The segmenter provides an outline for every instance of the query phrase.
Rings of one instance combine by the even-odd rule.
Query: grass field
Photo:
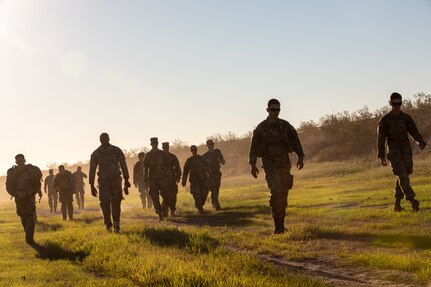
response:
[[[101,212],[96,199],[87,197],[87,210],[78,213],[74,221],[62,221],[59,214],[53,215],[48,212],[46,197],[38,206],[38,222],[35,239],[38,244],[32,247],[25,244],[23,231],[15,212],[13,202],[2,202],[0,222],[0,286],[328,286],[426,286],[431,277],[431,198],[430,187],[431,161],[425,159],[416,161],[412,184],[421,203],[421,211],[413,214],[409,205],[404,201],[405,212],[397,213],[392,212],[394,179],[389,168],[378,167],[376,163],[351,162],[343,163],[308,164],[303,171],[295,172],[295,185],[289,197],[289,206],[286,220],[288,232],[282,235],[272,235],[273,225],[268,205],[268,193],[262,173],[257,181],[248,176],[226,179],[223,183],[221,194],[222,211],[216,212],[207,205],[207,214],[199,216],[193,206],[191,195],[180,187],[177,218],[160,223],[153,212],[141,209],[137,191],[133,190],[123,203],[121,234],[108,233],[104,230]]]

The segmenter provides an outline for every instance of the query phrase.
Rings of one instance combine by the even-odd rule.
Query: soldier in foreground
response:
[[[65,169],[63,165],[58,166],[59,173],[55,177],[53,182],[53,186],[55,190],[59,193],[59,200],[61,204],[61,208],[62,216],[63,220],[66,220],[68,215],[70,220],[74,219],[73,218],[73,195],[75,191],[75,179],[71,172]]]
[[[260,123],[253,132],[249,156],[249,163],[251,166],[251,173],[254,178],[257,178],[259,171],[256,165],[257,158],[261,157],[271,195],[270,198],[270,205],[275,227],[274,234],[285,233],[284,221],[286,213],[288,194],[293,185],[293,177],[290,173],[291,165],[289,153],[295,152],[297,156],[297,163],[296,165],[299,170],[303,168],[304,164],[304,153],[297,133],[293,126],[286,121],[279,118],[280,108],[280,102],[275,99],[270,99],[267,105],[267,109],[268,115],[267,119]]]
[[[75,181],[75,194],[78,206],[78,209],[84,209],[84,201],[85,187],[84,178],[87,178],[87,176],[83,171],[82,173],[82,169],[79,165],[76,170],[73,174]]]
[[[159,221],[163,221],[164,217],[159,195],[163,200],[162,204],[165,211],[170,205],[168,193],[168,158],[165,152],[159,149],[158,148],[158,138],[154,137],[150,139],[152,148],[147,154],[144,160],[144,181],[148,184],[149,188],[149,192],[152,199],[155,210],[159,217]]]
[[[415,193],[410,185],[409,175],[413,172],[412,150],[410,144],[408,134],[417,142],[421,150],[425,149],[426,143],[419,132],[413,119],[407,114],[401,111],[402,97],[399,93],[391,93],[389,104],[393,107],[389,113],[382,117],[378,125],[378,156],[383,166],[387,166],[386,155],[386,143],[389,149],[387,157],[391,164],[393,174],[397,176],[397,180],[395,188],[395,202],[394,211],[399,212],[404,210],[401,206],[401,200],[405,197],[411,204],[413,211],[419,211],[419,201],[415,199]]]
[[[214,148],[214,143],[212,139],[207,140],[206,144],[209,150],[202,155],[208,160],[211,177],[210,183],[211,199],[212,206],[217,210],[221,209],[219,201],[219,191],[221,183],[221,178],[222,174],[220,171],[220,167],[225,164],[224,158],[220,150]]]
[[[11,168],[7,171],[6,186],[7,192],[15,199],[17,214],[21,218],[21,222],[25,232],[25,238],[27,244],[34,244],[34,237],[35,221],[36,209],[35,196],[37,192],[39,195],[39,201],[41,197],[41,184],[42,174],[39,168],[30,164],[25,165],[26,161],[24,155],[19,154],[15,156],[16,165]]]
[[[204,210],[203,207],[206,201],[209,191],[209,184],[210,176],[209,172],[208,161],[202,156],[197,154],[197,147],[193,144],[190,149],[193,155],[187,159],[184,166],[182,180],[182,186],[185,187],[190,172],[189,183],[190,181],[190,191],[193,196],[195,203],[196,208],[198,209],[200,214],[204,214]]]
[[[48,197],[48,202],[50,209],[51,214],[52,212],[56,213],[57,209],[58,195],[53,186],[54,177],[55,177],[53,173],[53,169],[49,169],[49,175],[45,178],[44,183],[44,192],[47,193]]]
[[[170,150],[169,142],[163,142],[162,147],[163,151],[167,154],[168,160],[168,181],[169,179],[168,186],[168,195],[170,198],[169,202],[169,206],[164,206],[164,211],[163,209],[164,216],[167,216],[168,208],[169,208],[171,213],[171,217],[174,217],[175,215],[176,206],[178,190],[178,184],[181,179],[181,170],[178,159],[174,154],[170,153],[169,148]]]
[[[97,197],[98,191],[95,186],[95,178],[97,168],[100,205],[101,206],[104,218],[104,223],[108,231],[112,231],[112,227],[114,227],[114,232],[120,232],[120,221],[122,194],[122,181],[121,174],[123,175],[124,181],[124,191],[127,196],[128,194],[128,188],[130,187],[128,170],[124,154],[120,148],[110,144],[110,139],[108,133],[102,133],[100,136],[101,145],[92,153],[90,163],[89,181],[91,188],[91,192],[94,197]]]
[[[142,206],[145,210],[145,208],[151,209],[152,207],[152,200],[148,190],[148,186],[146,182],[144,180],[144,165],[145,153],[141,151],[138,155],[138,157],[139,161],[134,165],[133,172],[133,183],[136,188],[138,188],[140,195]]]

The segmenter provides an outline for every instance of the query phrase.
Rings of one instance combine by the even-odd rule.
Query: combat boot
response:
[[[120,223],[118,222],[114,222],[114,231],[115,233],[119,233],[120,231]]]
[[[285,233],[286,230],[284,226],[284,218],[274,218],[274,226],[275,224],[274,234],[281,234]]]
[[[412,207],[412,208],[414,212],[418,212],[420,210],[419,208],[419,204],[420,204],[418,200],[414,199],[412,199],[410,200]]]
[[[405,211],[405,209],[401,207],[401,199],[399,199],[397,198],[395,202],[395,203],[393,211],[398,212]]]
[[[158,214],[159,220],[160,221],[164,221],[164,218],[162,214],[160,214],[162,213]]]
[[[170,213],[172,218],[176,216],[175,211],[176,210],[171,210]]]
[[[204,210],[203,207],[200,207],[198,210],[200,215],[203,215],[204,214]]]
[[[108,224],[107,226],[106,224],[106,229],[108,232],[112,232],[112,224]]]

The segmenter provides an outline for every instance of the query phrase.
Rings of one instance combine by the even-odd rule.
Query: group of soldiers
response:
[[[142,152],[138,155],[139,160],[133,167],[133,183],[139,190],[143,208],[153,208],[161,221],[168,217],[169,211],[171,216],[175,216],[178,187],[179,181],[185,187],[189,178],[191,192],[199,213],[204,214],[203,208],[210,190],[212,206],[217,210],[221,210],[218,198],[221,179],[220,167],[225,163],[221,150],[215,148],[212,139],[206,142],[209,151],[199,156],[197,147],[193,144],[190,148],[192,155],[186,160],[182,173],[177,157],[169,151],[169,142],[162,143],[162,151],[158,147],[158,138],[150,138],[152,149],[146,154]],[[270,205],[275,228],[273,234],[280,234],[286,231],[284,224],[289,192],[293,186],[290,155],[293,151],[297,157],[296,167],[300,170],[304,167],[304,153],[296,129],[288,122],[279,118],[280,102],[276,99],[270,99],[266,107],[268,117],[256,127],[252,136],[249,156],[250,172],[254,179],[258,177],[257,159],[261,157],[270,193]],[[402,211],[401,200],[405,197],[411,204],[413,211],[419,211],[419,203],[410,184],[409,176],[413,171],[412,151],[408,134],[418,143],[421,150],[425,149],[426,143],[420,134],[413,119],[407,114],[401,111],[402,97],[399,93],[392,93],[389,100],[391,111],[382,118],[378,125],[378,156],[383,166],[387,165],[387,158],[391,163],[393,174],[397,176],[394,211]],[[121,202],[124,194],[128,195],[130,186],[128,170],[124,154],[120,148],[110,144],[110,139],[108,133],[101,133],[100,138],[101,145],[91,154],[89,180],[92,195],[99,198],[107,230],[116,232],[120,231]],[[6,185],[8,193],[15,198],[17,210],[23,225],[28,243],[33,243],[35,212],[35,195],[40,192],[42,174],[39,168],[25,163],[24,155],[20,154],[15,157],[17,165],[8,170]],[[63,219],[66,219],[67,211],[71,220],[73,213],[73,193],[76,193],[80,207],[84,208],[84,191],[83,179],[87,176],[79,169],[74,175],[59,165],[59,172],[54,178],[52,170],[45,180],[45,189],[48,193],[51,211],[56,211],[55,195],[59,192]],[[95,176],[98,169],[98,190],[95,185]]]

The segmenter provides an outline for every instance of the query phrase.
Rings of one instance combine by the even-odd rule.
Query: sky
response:
[[[315,1],[195,0],[112,1],[104,0],[0,0],[0,120],[1,124],[0,175],[14,164],[14,155],[24,152],[28,162],[44,168],[50,163],[86,161],[98,146],[100,133],[109,132],[112,144],[124,149],[149,147],[149,138],[158,135],[160,142],[180,139],[191,144],[202,144],[210,135],[232,131],[241,135],[251,130],[266,117],[266,103],[271,97],[281,100],[281,117],[298,127],[301,122],[318,119],[323,115],[346,110],[355,111],[367,105],[372,111],[385,105],[391,92],[398,91],[408,99],[418,92],[431,93],[431,0],[341,0]]]

